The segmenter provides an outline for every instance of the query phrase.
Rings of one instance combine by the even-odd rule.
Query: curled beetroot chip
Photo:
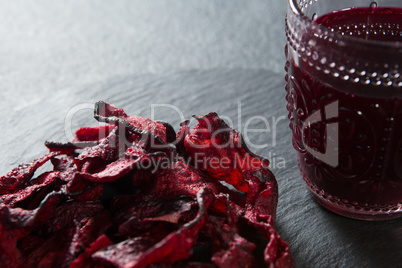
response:
[[[65,143],[59,142],[45,141],[45,145],[49,150],[51,152],[58,152],[64,154],[72,154],[76,149],[80,149],[94,146],[99,143],[97,142],[91,142],[93,141],[87,142],[69,142]]]
[[[77,160],[83,162],[89,158],[98,157],[106,161],[113,161],[117,159],[119,155],[119,146],[120,144],[118,135],[119,127],[115,127],[108,135],[108,136],[102,139],[99,144],[92,147],[88,147],[83,150],[83,152],[78,155]]]
[[[123,110],[99,101],[95,106],[94,117],[107,125],[92,127],[82,127],[77,130],[74,139],[66,143],[46,142],[49,153],[29,163],[21,165],[0,178],[0,264],[5,267],[69,267],[73,268],[184,267],[294,267],[289,246],[274,229],[274,223],[278,198],[278,187],[274,176],[268,168],[269,161],[254,154],[247,148],[241,135],[237,130],[230,128],[215,112],[201,116],[194,116],[198,123],[192,131],[189,127],[189,120],[183,121],[177,134],[169,123],[126,114]],[[38,168],[50,160],[54,169],[39,174]]]
[[[161,156],[165,156],[166,155],[162,152],[153,153],[149,154],[144,151],[143,148],[136,143],[134,143],[131,147],[127,149],[124,155],[115,161],[109,164],[102,170],[96,173],[83,172],[82,175],[84,178],[93,182],[109,182],[114,181],[122,177],[130,172],[138,166],[149,166],[144,162],[152,164],[153,159],[157,158]]]
[[[249,187],[244,176],[244,171],[258,170],[263,168],[267,169],[269,161],[251,152],[246,145],[240,133],[236,130],[230,128],[216,113],[213,112],[203,116],[193,116],[198,120],[198,124],[196,125],[191,133],[188,126],[188,121],[183,122],[178,133],[178,147],[184,158],[192,163],[193,166],[206,172],[213,177],[226,182],[232,185],[237,189],[244,192],[248,191]],[[271,176],[267,179],[275,179],[271,172]]]
[[[244,238],[236,234],[235,234],[232,241],[229,242],[229,247],[227,250],[223,250],[219,251],[212,257],[212,261],[219,267],[234,267],[232,268],[251,267],[256,266],[254,258],[255,258],[253,252],[256,247],[256,245],[248,241]]]
[[[52,162],[54,171],[56,171],[60,172],[59,175],[59,179],[65,182],[68,182],[73,178],[74,174],[78,171],[74,160],[74,156],[70,155],[66,155],[68,156],[62,156],[58,158],[56,157],[51,159],[51,164]]]
[[[35,171],[46,162],[59,154],[58,152],[53,152],[40,157],[29,163],[19,165],[19,166],[4,176],[0,177],[0,194],[16,192],[18,190],[31,179]]]
[[[74,142],[82,142],[99,141],[105,138],[112,132],[115,127],[114,125],[101,125],[103,126],[89,127],[83,127],[77,130],[75,134]]]
[[[36,208],[39,204],[49,192],[57,180],[60,172],[55,172],[51,172],[45,173],[40,176],[36,179],[31,181],[31,185],[15,193],[9,194],[5,194],[0,197],[0,204],[4,204],[10,207],[20,207],[25,208],[32,209]]]
[[[292,267],[295,265],[294,261],[291,256],[290,249],[289,245],[285,242],[284,242],[276,231],[272,229],[271,231],[271,235],[269,238],[269,242],[264,252],[264,259],[267,265],[267,266],[282,267]]]
[[[98,200],[103,194],[103,185],[101,184],[92,183],[84,179],[80,173],[74,173],[72,180],[67,183],[63,189],[66,194],[71,199],[78,201],[94,201]]]
[[[92,254],[93,254],[97,251],[108,246],[112,245],[113,243],[106,235],[102,235],[97,238],[97,240],[92,243],[88,248],[86,248],[84,252],[70,264],[69,268],[86,268],[95,267],[104,268],[108,267],[112,268],[113,266],[110,264],[100,261],[96,261],[92,258]]]
[[[97,102],[95,105],[95,117],[98,121],[110,123],[118,123],[135,133],[142,135],[146,138],[148,137],[152,139],[151,142],[156,142],[161,145],[169,143],[169,137],[171,137],[171,130],[169,127],[169,133],[167,133],[165,125],[161,123],[156,122],[144,117],[134,116],[127,115],[124,111],[104,102]]]

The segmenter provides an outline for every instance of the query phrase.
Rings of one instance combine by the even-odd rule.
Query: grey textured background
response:
[[[67,141],[66,124],[72,122],[72,131],[83,125],[96,125],[90,109],[95,101],[104,100],[123,108],[129,113],[150,116],[168,121],[177,129],[183,117],[215,111],[232,122],[233,127],[247,133],[251,149],[261,155],[270,158],[280,188],[280,196],[276,226],[282,236],[290,245],[297,267],[402,267],[402,220],[383,222],[365,222],[347,219],[324,210],[311,200],[299,174],[286,118],[284,80],[284,21],[287,5],[285,0],[208,0],[94,1],[56,1],[0,0],[0,112],[2,127],[0,134],[0,174],[4,174],[19,163],[31,160],[47,152],[42,143],[46,140]]]

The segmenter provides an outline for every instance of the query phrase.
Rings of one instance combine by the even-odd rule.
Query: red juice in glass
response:
[[[402,215],[402,78],[400,73],[402,65],[402,9],[397,7],[382,7],[376,3],[372,3],[366,7],[352,7],[324,14],[319,16],[314,12],[310,20],[306,17],[293,15],[291,8],[287,18],[287,44],[286,85],[290,127],[293,133],[293,145],[297,151],[300,171],[315,199],[322,205],[332,211],[348,217],[366,220],[378,220],[395,218]],[[298,1],[299,12],[307,12],[309,7],[306,1]]]

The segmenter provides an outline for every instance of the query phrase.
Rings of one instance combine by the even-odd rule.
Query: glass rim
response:
[[[314,25],[318,29],[329,32],[327,33],[337,40],[341,40],[345,42],[355,43],[357,45],[367,46],[371,46],[379,48],[387,49],[402,50],[402,41],[390,41],[372,40],[368,40],[360,38],[353,36],[343,35],[337,32],[332,31],[328,28],[316,22],[310,18],[306,15],[304,13],[301,8],[297,2],[301,0],[288,0],[289,6],[292,12],[302,20],[302,22],[306,23],[309,25]],[[375,3],[375,1],[372,2]]]

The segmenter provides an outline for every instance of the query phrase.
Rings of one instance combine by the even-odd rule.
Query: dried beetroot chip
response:
[[[247,182],[249,186],[249,191],[247,195],[246,210],[245,214],[253,212],[255,214],[253,215],[266,216],[264,217],[271,216],[274,220],[276,215],[276,210],[278,199],[278,188],[276,180],[272,180],[271,173],[265,168],[260,168],[259,170],[251,171],[244,171],[244,177]]]
[[[227,215],[220,216],[214,215],[210,211],[207,221],[205,225],[201,230],[201,234],[205,237],[204,239],[210,248],[210,258],[214,254],[222,250],[227,250],[230,242],[235,234],[237,234],[238,230],[236,222],[228,222]]]
[[[41,203],[39,207],[33,210],[28,210],[20,208],[11,208],[5,205],[0,205],[0,223],[2,226],[3,230],[24,229],[24,232],[35,227],[36,226],[49,220],[56,208],[65,198],[63,194],[55,192],[51,192],[53,193],[48,194]]]
[[[61,153],[56,152],[52,152],[40,157],[29,163],[19,165],[19,166],[4,176],[0,177],[0,194],[11,193],[15,192],[22,188],[32,177],[37,169],[48,161],[56,156]]]
[[[63,189],[67,196],[68,195],[70,199],[73,199],[77,201],[93,201],[97,200],[102,196],[103,192],[103,185],[90,182],[90,181],[85,180],[81,174],[77,172],[73,176],[72,180],[68,182],[66,186]]]
[[[111,226],[110,215],[107,211],[101,211],[100,213],[92,217],[83,219],[79,222],[75,220],[75,231],[73,236],[70,242],[67,258],[70,260],[65,263],[70,263],[77,257],[87,248],[101,236],[105,234],[106,230]]]
[[[101,182],[101,183],[114,181],[124,176],[138,166],[143,167],[151,167],[153,163],[156,163],[156,159],[161,157],[164,158],[166,157],[165,153],[159,152],[147,154],[142,147],[142,146],[135,142],[131,147],[126,150],[124,156],[109,164],[101,171],[96,173],[87,173],[83,172],[82,176],[89,180],[93,182]]]
[[[88,158],[92,158],[97,157],[102,159],[106,161],[114,161],[119,157],[120,151],[124,152],[126,148],[124,147],[124,141],[119,141],[119,134],[118,136],[119,128],[115,127],[108,135],[108,136],[102,139],[98,145],[91,147],[86,148],[80,153],[76,159],[76,161],[85,162]],[[119,146],[123,146],[121,149]]]
[[[167,122],[161,120],[157,120],[156,122],[162,124],[166,129],[165,128],[166,134],[166,142],[169,143],[174,143],[176,140],[176,134],[174,128]]]
[[[169,263],[188,258],[191,254],[191,248],[195,245],[199,231],[205,223],[207,214],[207,210],[209,206],[213,201],[213,195],[212,191],[206,188],[201,190],[197,195],[197,201],[199,206],[199,210],[195,218],[189,222],[185,224],[175,232],[173,232],[157,243],[152,245],[148,239],[132,238],[115,245],[108,247],[97,252],[93,256],[93,258],[98,259],[105,260],[119,267],[141,267],[155,263]]]
[[[88,127],[82,127],[76,131],[76,135],[72,141],[67,143],[47,141],[46,140],[45,145],[51,152],[55,151],[60,152],[64,154],[71,154],[76,150],[95,146],[99,144],[99,142],[106,138],[113,131],[116,126],[112,125],[104,125],[106,126]]]
[[[169,138],[168,137],[166,127],[162,124],[144,117],[134,116],[127,115],[124,111],[104,102],[97,102],[95,105],[95,112],[94,114],[96,119],[101,122],[114,123],[114,124],[118,123],[122,125],[126,128],[133,132],[141,135],[145,138],[151,138],[150,142],[154,145],[164,145],[168,143]],[[169,137],[172,135],[169,133]],[[169,132],[171,131],[169,128]]]
[[[247,147],[240,133],[236,130],[230,128],[216,113],[213,112],[203,116],[193,116],[199,121],[192,131],[189,135],[188,124],[184,121],[178,135],[178,147],[186,160],[190,160],[193,166],[206,172],[216,179],[224,181],[232,185],[237,189],[244,192],[248,191],[249,187],[244,177],[243,172],[247,170],[254,170],[269,166],[269,161],[251,152]],[[186,135],[181,138],[179,135]],[[274,179],[273,174],[271,179]]]
[[[30,181],[30,184],[34,184],[16,192],[11,194],[5,194],[0,197],[0,204],[4,204],[10,207],[16,207],[16,206],[28,209],[32,209],[36,208],[39,204],[49,192],[50,189],[54,183],[58,178],[60,172],[56,171],[57,172],[48,172],[41,175],[37,178]]]
[[[103,235],[106,231],[111,225],[111,217],[108,211],[105,210],[100,212],[96,215],[90,218],[86,218],[81,221],[82,225],[75,239],[75,243],[79,246],[79,249],[83,249],[89,247],[99,236]]]
[[[176,148],[180,155],[186,155],[188,158],[188,156],[186,153],[185,143],[185,139],[190,133],[190,129],[188,125],[190,124],[190,120],[186,120],[181,123],[180,122],[180,127],[178,133],[177,131],[176,140]]]
[[[286,242],[282,240],[280,236],[276,231],[274,227],[274,220],[273,216],[267,215],[263,213],[264,209],[257,206],[258,207],[248,206],[244,215],[244,219],[245,219],[249,227],[258,232],[259,238],[266,238],[268,241],[266,246],[264,250],[264,261],[268,267],[294,267],[294,261],[290,253],[290,247]],[[248,230],[248,233],[252,233],[252,231]],[[264,191],[260,192],[264,194]]]
[[[279,268],[294,267],[295,263],[291,256],[289,244],[282,240],[279,234],[272,228],[271,235],[269,238],[269,242],[264,252],[264,258],[265,262],[268,267],[275,267]]]
[[[81,254],[70,264],[69,268],[84,268],[97,267],[101,268],[106,267],[114,267],[112,265],[98,261],[98,262],[93,259],[92,258],[92,254],[99,250],[108,246],[112,245],[114,243],[105,235],[101,235]]]
[[[254,252],[256,245],[248,241],[244,238],[234,233],[233,239],[229,243],[229,248],[226,250],[221,250],[212,256],[212,260],[217,266],[222,268],[229,267],[237,268],[248,267],[255,267],[256,263],[253,250]]]
[[[80,173],[76,172],[78,173],[74,173],[73,177],[67,184],[65,188],[64,186],[64,190],[67,195],[72,195],[79,194],[85,191],[85,190],[93,185],[93,183],[89,182],[83,178],[83,177]]]
[[[58,152],[64,154],[70,154],[74,152],[75,150],[80,148],[81,147],[71,142],[65,143],[49,141],[45,141],[45,145],[49,150],[51,152]]]
[[[76,142],[95,141],[99,141],[109,136],[110,132],[112,132],[115,127],[114,125],[100,125],[102,126],[90,127],[82,127],[76,131],[75,135],[76,135],[73,141]]]
[[[59,177],[61,181],[67,182],[71,181],[71,180],[76,172],[78,171],[73,156],[67,156],[62,156],[58,158],[56,157],[51,159],[51,163],[53,164],[53,169],[54,171],[58,171],[60,172]]]
[[[45,145],[49,150],[51,152],[58,152],[62,154],[66,154],[68,155],[73,154],[75,150],[94,146],[98,144],[98,141],[94,142],[90,141],[91,142],[69,142],[65,143],[59,142],[45,141]]]
[[[86,173],[93,174],[98,173],[104,170],[108,164],[112,162],[108,162],[99,157],[91,157],[93,158],[88,158],[84,161],[79,160],[75,157],[75,161],[78,171],[82,173]]]
[[[256,267],[257,262],[256,257],[256,244],[241,236],[238,224],[239,219],[241,216],[242,209],[223,195],[219,195],[211,206],[210,208],[218,207],[219,214],[209,215],[207,222],[201,231],[208,239],[210,241],[212,250],[211,259],[214,264],[219,267]],[[226,206],[225,211],[221,209]],[[222,205],[225,203],[226,198],[226,205]]]

